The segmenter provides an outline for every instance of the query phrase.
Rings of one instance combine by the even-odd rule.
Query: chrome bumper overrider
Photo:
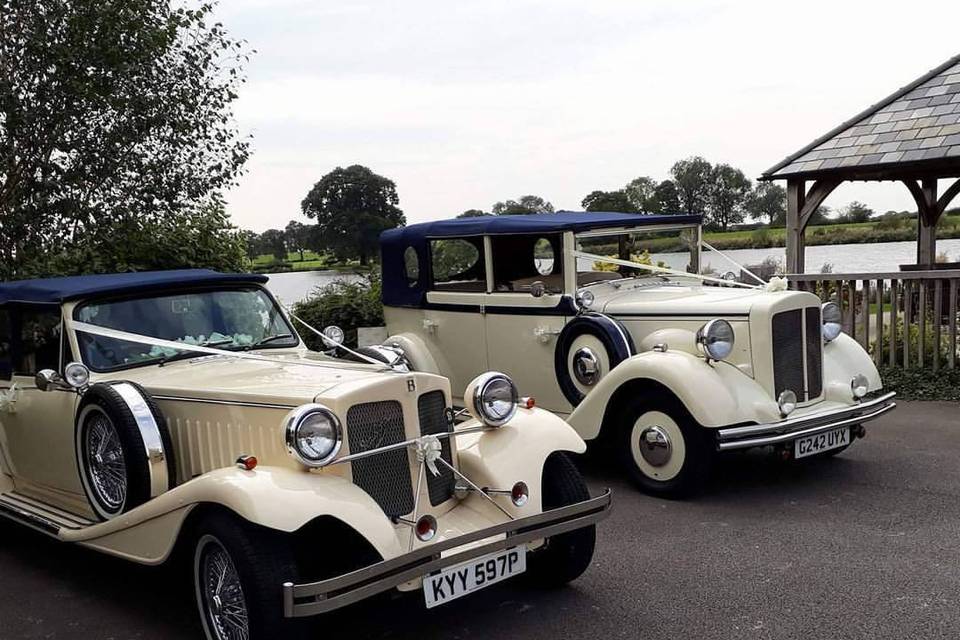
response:
[[[803,437],[817,434],[837,428],[859,424],[874,419],[896,407],[894,391],[844,408],[785,419],[780,422],[719,429],[717,433],[718,449],[724,451],[784,443]]]
[[[579,503],[524,518],[514,520],[439,542],[344,575],[312,583],[295,585],[289,582],[283,585],[284,617],[302,617],[320,614],[348,605],[436,571],[492,552],[592,525],[608,516],[611,506],[611,495],[608,489],[601,496]],[[502,534],[505,538],[442,557],[440,553]]]

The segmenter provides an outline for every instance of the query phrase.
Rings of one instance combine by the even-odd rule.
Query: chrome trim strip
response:
[[[896,403],[890,403],[870,413],[858,415],[844,419],[784,433],[719,443],[719,450],[724,451],[776,444],[792,441],[802,437],[814,435],[834,429],[862,423],[876,418],[888,412],[896,407]]]
[[[53,521],[60,521],[62,527],[72,529],[82,529],[95,523],[74,514],[69,513],[14,491],[0,495],[0,501],[34,512]]]
[[[112,385],[127,405],[136,420],[144,445],[150,479],[150,497],[154,498],[169,490],[169,479],[166,458],[167,456],[160,433],[159,428],[151,411],[145,400],[137,389],[129,383],[121,382]]]
[[[820,412],[783,420],[779,422],[728,428],[718,430],[718,439],[722,441],[759,434],[780,433],[796,429],[800,429],[822,420],[842,419],[855,414],[862,414],[877,406],[886,404],[896,396],[896,392],[890,392],[879,397],[840,409]]]
[[[0,515],[19,523],[30,527],[43,533],[57,537],[61,528],[59,524],[36,513],[32,512],[3,500],[0,495]]]
[[[436,571],[495,551],[592,525],[608,516],[611,508],[611,494],[607,489],[601,496],[583,502],[497,525],[423,547],[392,559],[380,562],[344,575],[313,583],[296,585],[290,582],[282,584],[284,617],[304,617],[324,613],[353,603]],[[505,534],[505,538],[442,557],[443,552],[492,537]]]
[[[153,395],[155,401],[177,401],[198,403],[247,407],[258,408],[279,409],[287,411],[297,408],[297,405],[288,405],[239,401],[220,400],[177,396]]]

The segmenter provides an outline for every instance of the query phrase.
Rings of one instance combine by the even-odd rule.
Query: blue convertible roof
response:
[[[700,215],[649,215],[607,212],[583,212],[562,211],[550,214],[485,216],[444,220],[415,224],[405,227],[387,230],[381,236],[381,244],[403,240],[409,242],[416,239],[425,238],[490,235],[502,235],[567,231],[579,232],[602,228],[642,227],[666,224],[699,224],[702,220]]]
[[[229,283],[264,283],[269,279],[265,276],[256,274],[230,274],[202,269],[193,269],[78,276],[4,282],[0,283],[0,305],[9,303],[54,304],[101,294],[121,294],[169,288],[184,285],[213,285]]]

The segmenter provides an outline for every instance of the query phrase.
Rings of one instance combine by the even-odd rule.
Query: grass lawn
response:
[[[345,271],[367,271],[370,267],[361,267],[358,261],[351,260],[346,263],[334,262],[334,257],[310,251],[304,251],[302,260],[299,252],[289,252],[286,260],[282,262],[277,260],[272,254],[262,254],[256,257],[251,263],[251,270],[260,272],[305,271],[322,270]]]

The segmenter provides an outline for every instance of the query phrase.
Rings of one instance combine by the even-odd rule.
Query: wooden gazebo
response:
[[[804,236],[806,227],[814,212],[838,185],[846,181],[900,181],[908,188],[918,206],[917,264],[930,266],[935,262],[935,226],[948,205],[960,192],[960,54],[834,129],[768,170],[759,179],[767,181],[785,179],[787,184],[786,272],[794,274],[804,273]],[[958,178],[940,193],[938,180]]]

